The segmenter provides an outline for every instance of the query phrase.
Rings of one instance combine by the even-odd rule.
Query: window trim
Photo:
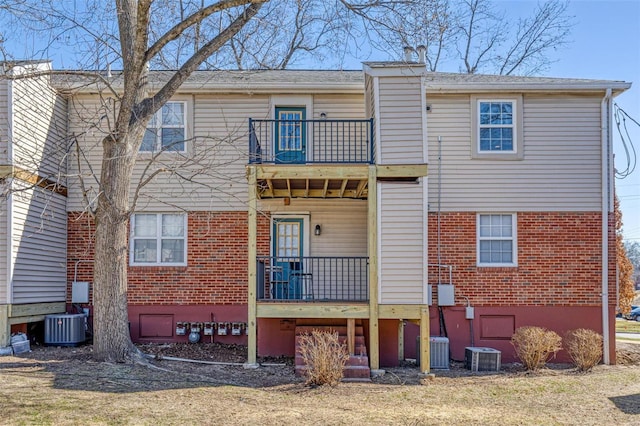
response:
[[[471,158],[476,159],[499,160],[522,160],[524,156],[523,116],[523,95],[493,96],[484,96],[474,95],[470,97],[471,107]],[[511,102],[513,105],[513,151],[480,151],[480,122],[479,118],[480,110],[479,106],[481,102]]]
[[[135,267],[160,267],[187,266],[188,242],[188,216],[186,213],[174,212],[138,212],[131,215],[130,223],[129,250],[129,265]],[[161,262],[162,243],[162,221],[161,219],[163,215],[179,215],[183,217],[184,236],[181,238],[184,240],[183,253],[184,262]],[[154,215],[156,218],[156,225],[157,235],[154,237],[158,243],[157,247],[156,262],[135,262],[135,252],[134,247],[136,239],[153,239],[148,237],[134,237],[135,223],[135,219],[136,215]],[[167,239],[180,239],[175,237]]]
[[[518,267],[518,246],[517,223],[517,213],[499,212],[484,212],[476,214],[476,266],[485,268],[488,267]],[[480,260],[480,244],[481,240],[480,231],[480,216],[491,216],[493,215],[510,216],[512,217],[511,225],[512,227],[512,234],[510,239],[512,242],[512,263],[482,263]],[[483,237],[482,240],[509,240],[509,238],[501,237]]]
[[[157,131],[154,150],[142,150],[142,144],[140,147],[139,154],[156,154],[160,152],[166,153],[183,154],[187,152],[188,131],[189,103],[185,100],[169,100],[154,114],[157,123],[155,127],[150,127],[151,119],[144,130],[152,128]],[[162,109],[168,104],[177,104],[179,103],[183,105],[183,123],[182,127],[184,132],[183,150],[162,150],[162,134],[161,130],[164,128],[170,129],[180,128],[179,126],[173,125],[162,126],[161,120],[162,114]]]

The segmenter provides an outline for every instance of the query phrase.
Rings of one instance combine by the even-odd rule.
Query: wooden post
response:
[[[368,185],[368,253],[370,261],[369,265],[369,357],[371,370],[379,370],[379,326],[378,322],[379,312],[378,277],[378,245],[377,200],[377,178],[376,165],[369,166]]]
[[[347,343],[349,355],[355,355],[355,320],[354,318],[350,318],[348,319],[347,320]]]
[[[420,371],[425,374],[430,372],[430,341],[429,336],[430,332],[429,315],[429,306],[425,306],[421,308],[420,315]]]
[[[400,319],[398,323],[398,359],[400,362],[404,361],[405,357],[404,350],[404,320]]]
[[[249,190],[248,203],[248,298],[248,350],[247,363],[250,367],[257,365],[257,277],[257,221],[256,168],[251,166],[248,169],[248,186]]]
[[[0,305],[0,347],[4,347],[10,345],[10,329],[11,329],[9,321],[9,305],[3,304],[5,305]]]

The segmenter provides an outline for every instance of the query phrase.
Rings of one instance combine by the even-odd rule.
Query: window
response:
[[[512,159],[523,159],[522,143],[523,139],[522,132],[522,102],[521,97],[492,99],[472,97],[473,124],[472,129],[472,158],[497,159],[507,160]]]
[[[134,214],[131,221],[130,260],[130,265],[186,265],[186,215],[182,214]]]
[[[478,266],[517,266],[516,224],[516,214],[479,214],[477,217],[477,262]]]
[[[162,150],[166,151],[185,152],[185,115],[186,107],[185,102],[167,102],[152,118],[149,122],[140,149],[141,152],[156,152]]]
[[[514,152],[514,139],[513,106],[513,102],[501,101],[479,101],[479,151],[483,152],[490,151],[497,151]]]

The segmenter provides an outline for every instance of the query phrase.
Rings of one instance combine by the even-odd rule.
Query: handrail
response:
[[[373,119],[335,119],[303,120],[249,119],[249,164],[309,164],[313,163],[336,164],[374,164],[374,148]]]

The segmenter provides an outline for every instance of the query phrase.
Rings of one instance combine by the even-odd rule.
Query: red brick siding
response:
[[[517,232],[518,266],[513,268],[505,267],[476,267],[476,212],[441,213],[441,263],[454,266],[453,279],[456,289],[456,296],[467,296],[473,305],[488,306],[595,306],[601,304],[601,214],[596,212],[517,212]],[[437,263],[437,214],[429,213],[429,263]],[[610,272],[609,277],[610,285],[615,285],[615,254],[609,257]],[[434,268],[430,268],[430,283],[438,282]],[[610,234],[610,251],[614,248]],[[615,296],[609,302],[615,304]]]
[[[160,267],[156,266],[128,267],[128,305],[160,305],[247,304],[248,225],[246,212],[193,212],[188,214],[188,230],[187,267]],[[79,215],[72,212],[69,216],[68,233],[69,237],[68,266],[68,277],[71,282],[74,276],[74,268],[77,260],[92,260],[94,248],[94,223],[85,216],[78,220]],[[269,251],[269,217],[258,216],[258,254],[268,255]],[[83,262],[78,265],[78,280],[92,281],[93,264],[89,262]]]

